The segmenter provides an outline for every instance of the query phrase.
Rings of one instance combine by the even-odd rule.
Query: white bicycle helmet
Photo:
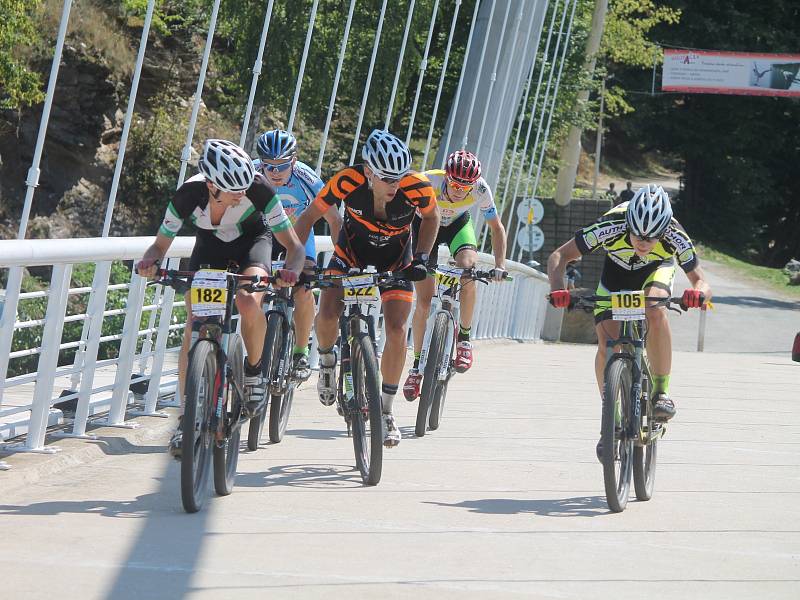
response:
[[[207,180],[224,192],[239,192],[249,188],[255,177],[255,170],[251,158],[242,148],[231,142],[219,139],[208,139],[204,144],[203,153],[198,163],[199,170]]]
[[[638,237],[647,238],[660,238],[666,231],[670,224],[673,213],[669,197],[662,187],[654,184],[648,184],[638,190],[628,204],[626,215],[626,220],[629,231]]]
[[[375,129],[369,136],[362,149],[362,157],[365,163],[375,172],[378,177],[401,178],[409,172],[412,161],[410,151],[404,142],[388,131]]]

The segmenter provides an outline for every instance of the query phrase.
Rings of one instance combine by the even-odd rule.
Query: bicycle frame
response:
[[[425,335],[420,355],[419,371],[424,372],[429,353],[430,343],[435,321],[438,314],[445,313],[451,325],[448,329],[445,348],[445,354],[449,356],[455,337],[460,315],[460,292],[462,285],[459,280],[445,295],[439,292],[438,287],[432,299],[430,312],[426,324]],[[442,371],[437,374],[437,380],[442,381],[448,378],[450,367],[449,363],[444,363],[442,367]]]
[[[606,373],[609,366],[614,360],[629,360],[632,366],[631,381],[631,400],[633,412],[632,417],[628,423],[628,431],[625,432],[625,436],[638,440],[638,444],[645,444],[650,441],[642,436],[641,425],[642,420],[641,407],[644,401],[649,400],[643,397],[643,379],[649,376],[649,367],[647,363],[645,354],[646,332],[646,321],[622,321],[619,338],[606,341]],[[623,346],[620,351],[614,351],[615,346]]]
[[[366,331],[372,341],[373,347],[377,352],[377,345],[375,337],[375,315],[371,314],[373,309],[376,305],[364,302],[359,302],[348,305],[343,312],[339,322],[340,336],[341,356],[339,384],[341,397],[349,403],[354,398],[353,381],[350,359],[350,340],[363,332],[366,324]]]
[[[268,321],[270,315],[275,314],[282,320],[287,332],[293,325],[293,314],[295,305],[292,290],[294,288],[281,288],[276,291],[267,291],[262,305],[264,310],[265,317]],[[277,379],[269,382],[269,392],[274,395],[282,394],[285,390],[289,376],[283,376],[290,371],[284,367],[283,360],[291,359],[291,355],[287,353],[287,339],[283,338],[281,345],[281,362],[275,372],[277,375]]]
[[[218,371],[214,386],[214,400],[212,418],[212,430],[216,432],[215,437],[217,441],[222,441],[226,436],[226,432],[222,431],[223,417],[223,410],[228,401],[225,394],[229,381],[235,386],[240,398],[244,398],[244,390],[239,388],[239,383],[230,377],[228,361],[229,342],[232,331],[231,327],[233,306],[235,301],[236,280],[228,276],[227,281],[228,292],[224,316],[198,316],[190,314],[192,329],[189,354],[190,356],[198,341],[207,340],[213,343],[217,348]],[[239,426],[238,421],[233,427]]]

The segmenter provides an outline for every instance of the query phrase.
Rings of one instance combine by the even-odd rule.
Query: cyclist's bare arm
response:
[[[695,269],[685,274],[692,285],[693,289],[698,290],[704,295],[706,303],[711,300],[712,294],[711,289],[707,282],[706,282],[702,268],[698,265]]]
[[[166,254],[170,247],[174,238],[158,233],[154,242],[145,252],[142,259],[137,267],[137,271],[141,276],[149,278],[155,276],[157,269],[156,261],[161,261]]]
[[[313,226],[330,208],[336,208],[335,205],[332,207],[325,205],[323,210],[317,202],[313,202],[305,209],[297,220],[294,225],[294,230],[301,244],[305,244],[312,230]],[[333,238],[334,244],[337,238]]]
[[[342,226],[343,220],[338,210],[337,206],[333,205],[324,213],[324,217],[330,227],[331,237],[334,244],[337,240]]]
[[[552,252],[548,259],[548,276],[550,283],[551,290],[560,290],[564,288],[564,280],[566,268],[569,263],[580,258],[582,255],[573,238]]]
[[[302,272],[305,264],[305,251],[304,247],[300,242],[298,235],[292,227],[273,233],[277,241],[287,249],[286,265],[286,269],[293,271],[298,275]]]
[[[439,228],[440,216],[438,205],[431,208],[421,213],[421,221],[419,231],[419,239],[417,247],[417,252],[430,253]]]
[[[506,232],[501,220],[499,216],[486,222],[491,230],[492,240],[492,248],[495,259],[495,268],[504,269],[505,265],[505,259],[507,239]]]

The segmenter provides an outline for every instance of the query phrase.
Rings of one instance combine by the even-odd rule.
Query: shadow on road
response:
[[[343,424],[342,429],[294,429],[286,431],[286,435],[303,439],[330,440],[347,437],[347,432]]]
[[[363,483],[359,471],[353,466],[347,465],[315,464],[278,465],[264,472],[242,473],[237,474],[235,481],[236,487],[249,487],[260,488],[278,486],[285,486],[318,489],[350,487],[362,487]]]
[[[167,444],[155,445],[140,445],[131,443],[129,440],[121,437],[109,436],[103,437],[101,436],[94,440],[87,440],[87,442],[96,445],[107,455],[149,454],[164,454],[167,450]]]
[[[27,505],[0,505],[0,515],[47,515],[51,516],[68,513],[79,514],[93,513],[108,517],[133,518],[139,518],[146,517],[155,510],[163,507],[163,493],[157,493],[145,494],[129,501],[86,500],[76,501],[56,501],[35,503]]]
[[[505,498],[491,498],[476,500],[470,500],[457,503],[429,502],[424,503],[447,507],[465,508],[472,512],[483,514],[508,514],[531,513],[542,516],[561,517],[595,517],[610,513],[605,499],[600,496],[589,496],[558,499],[538,500],[509,499]]]
[[[714,304],[740,306],[756,308],[768,308],[786,310],[800,310],[800,302],[795,302],[755,296],[714,296],[712,301]]]

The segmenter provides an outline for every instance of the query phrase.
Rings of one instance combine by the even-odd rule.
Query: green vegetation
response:
[[[42,79],[40,74],[32,70],[28,64],[31,49],[39,43],[40,35],[36,28],[34,16],[42,0],[0,0],[0,65],[0,109],[17,109],[42,101],[44,96],[41,86]]]
[[[40,347],[42,343],[43,325],[21,328],[15,332],[10,352]],[[34,297],[20,300],[17,319],[21,322],[44,319],[47,306],[47,297]],[[39,358],[38,353],[11,359],[8,370],[8,378],[36,371]],[[72,275],[71,287],[92,287],[95,265],[91,264],[75,265]],[[101,333],[102,337],[121,334],[125,316],[121,314],[104,317]],[[89,292],[81,294],[71,295],[68,300],[66,315],[86,314],[89,297]],[[23,278],[21,289],[23,293],[48,290],[47,277],[39,277],[26,274]],[[124,309],[127,301],[127,289],[108,291],[106,298],[106,310]],[[80,341],[84,321],[72,321],[64,324],[62,339],[62,343]],[[128,283],[130,279],[130,266],[116,260],[112,265],[110,284]],[[119,349],[119,341],[113,340],[99,344],[98,361],[117,357]],[[73,364],[77,350],[73,348],[60,351],[58,366]],[[182,333],[179,329],[170,333],[169,346],[180,344]],[[185,319],[185,309],[181,307],[173,311],[173,324]],[[151,287],[146,291],[145,304],[153,303],[155,289]],[[149,313],[143,313],[139,329],[146,329],[149,319]],[[140,351],[144,340],[143,336],[137,345]]]
[[[635,158],[641,154],[656,151],[676,157],[685,184],[676,204],[678,217],[695,238],[726,250],[744,261],[772,267],[782,267],[789,259],[800,257],[800,200],[795,176],[800,152],[797,143],[797,125],[800,121],[800,103],[798,99],[705,94],[661,94],[656,79],[656,94],[650,96],[651,72],[615,64],[609,67],[619,85],[627,90],[626,94],[636,111],[610,121],[610,137],[622,156]],[[774,53],[794,52],[797,47],[797,25],[800,12],[797,3],[784,0],[766,0],[758,3],[709,0],[702,2],[683,0],[662,0],[661,5],[681,12],[680,26],[659,25],[652,30],[652,38],[665,47],[693,48]]]
[[[800,299],[800,286],[792,286],[788,284],[789,278],[782,269],[761,266],[746,262],[714,248],[699,243],[697,247],[699,256],[703,259],[717,263],[730,268],[742,275],[763,284],[780,293]]]

